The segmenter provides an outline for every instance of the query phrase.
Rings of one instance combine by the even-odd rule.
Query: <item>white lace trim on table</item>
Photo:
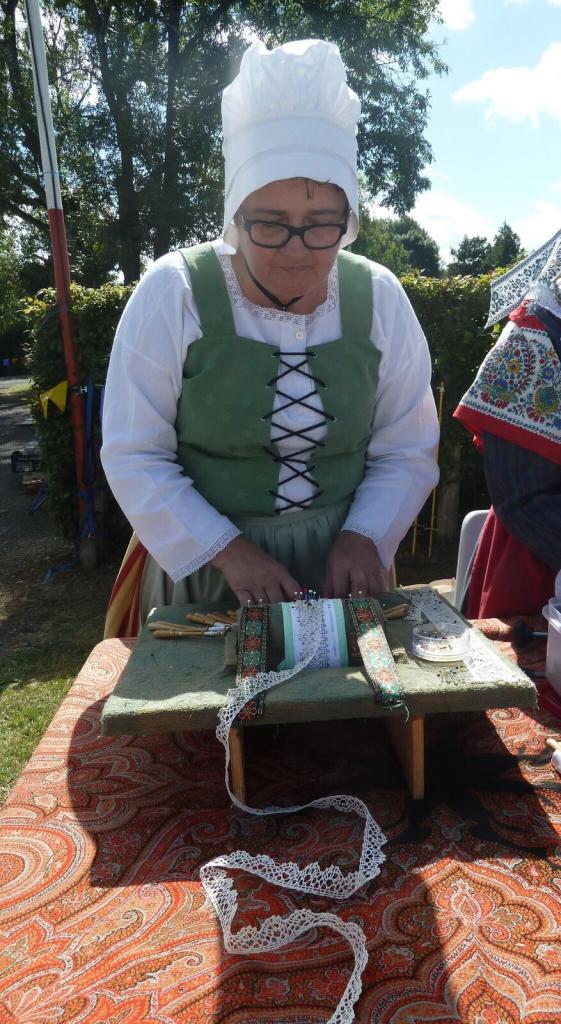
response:
[[[276,321],[280,323],[294,322],[295,318],[302,315],[296,314],[288,310],[284,311],[279,309],[264,307],[250,301],[242,292],[230,255],[226,253],[220,253],[219,258],[226,283],[230,299],[233,306],[242,308],[256,318]],[[338,278],[337,265],[336,261],[328,277],[327,293],[326,300],[315,309],[313,313],[304,315],[306,326],[336,309],[338,302]]]
[[[310,930],[325,927],[336,931],[348,941],[354,956],[354,967],[340,1002],[327,1024],[353,1024],[354,1006],[362,990],[361,976],[368,960],[365,935],[361,928],[351,921],[344,922],[335,914],[313,912],[305,908],[284,916],[270,916],[258,927],[246,926],[233,933],[232,925],[238,909],[238,897],[233,880],[225,872],[234,869],[243,870],[273,884],[317,896],[346,899],[378,875],[384,858],[381,848],[386,838],[363,801],[353,796],[336,796],[317,799],[306,804],[286,807],[250,808],[237,799],[230,788],[229,775],[230,756],[228,738],[233,723],[241,709],[260,692],[268,690],[293,677],[309,665],[315,657],[321,644],[321,601],[301,603],[302,645],[306,655],[292,669],[259,673],[242,681],[227,692],[226,703],[219,713],[216,734],[225,749],[225,783],[232,802],[240,809],[256,815],[291,814],[307,808],[334,809],[340,812],[356,814],[366,822],[358,870],[344,874],[338,866],[323,868],[316,862],[302,868],[293,861],[278,863],[266,854],[254,855],[242,850],[215,858],[202,867],[200,873],[202,885],[220,920],[227,952],[251,954],[279,949]]]
[[[521,679],[521,670],[509,665],[490,649],[476,630],[470,630],[470,641],[469,654],[462,660],[473,680],[477,682],[512,681]],[[427,621],[438,627],[442,625],[465,626],[465,620],[442,600],[438,592],[429,587],[418,589],[412,593],[410,608],[406,617],[410,621],[420,623]]]

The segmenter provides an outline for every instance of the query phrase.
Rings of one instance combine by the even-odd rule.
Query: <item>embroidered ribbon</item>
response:
[[[320,648],[309,666],[313,669],[362,663],[376,702],[386,706],[403,704],[403,691],[396,671],[393,657],[386,638],[382,614],[376,601],[368,597],[362,599],[334,600],[320,599],[317,603],[320,615]],[[238,680],[251,678],[259,671],[265,671],[269,668],[267,639],[270,621],[267,605],[244,608],[241,617],[238,644]],[[284,632],[285,656],[278,669],[290,668],[293,664],[293,649],[302,650],[298,618],[302,602],[281,604]],[[239,716],[241,720],[253,720],[264,712],[265,696],[264,690],[245,706]],[[345,632],[345,619],[349,624],[348,636]]]

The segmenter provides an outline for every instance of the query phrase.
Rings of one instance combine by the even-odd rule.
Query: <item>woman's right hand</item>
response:
[[[238,536],[231,542],[209,563],[222,573],[228,585],[236,596],[241,606],[261,601],[267,604],[294,600],[295,593],[302,591],[302,587],[283,566],[268,554],[242,536]]]

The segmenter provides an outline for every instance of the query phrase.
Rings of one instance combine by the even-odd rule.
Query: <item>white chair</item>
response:
[[[473,559],[481,531],[489,510],[485,509],[471,511],[464,518],[462,523],[459,542],[454,595],[452,602],[455,607],[460,610],[463,602]]]

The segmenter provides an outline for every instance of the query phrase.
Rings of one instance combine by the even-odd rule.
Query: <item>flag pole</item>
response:
[[[70,314],[70,272],[63,207],[62,202],[49,88],[44,37],[39,0],[24,0],[30,47],[38,129],[48,215],[58,309],[69,388],[75,464],[80,520],[85,509],[83,472],[85,453],[84,411],[81,390],[79,361],[74,347]]]

